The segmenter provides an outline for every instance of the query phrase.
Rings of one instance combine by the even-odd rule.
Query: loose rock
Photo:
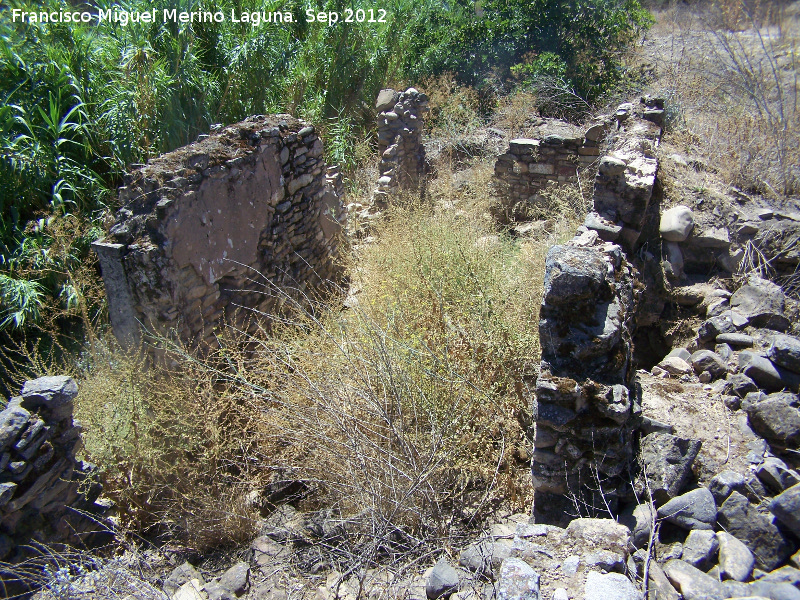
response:
[[[717,515],[717,510],[713,494],[706,488],[699,488],[672,499],[658,509],[658,515],[666,520],[686,529],[700,529],[713,530]]]
[[[724,579],[731,579],[742,582],[748,579],[752,573],[755,564],[755,560],[751,551],[740,541],[732,535],[726,532],[720,532],[716,535],[719,541],[719,564],[721,577]]]

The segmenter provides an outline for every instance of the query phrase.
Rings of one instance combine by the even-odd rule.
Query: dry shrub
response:
[[[388,553],[417,551],[432,539],[452,539],[476,524],[500,503],[518,509],[529,505],[530,416],[526,405],[539,357],[537,325],[546,242],[522,245],[494,232],[466,213],[439,212],[411,203],[389,209],[373,243],[364,247],[352,277],[360,291],[356,305],[319,300],[267,287],[253,278],[263,292],[286,296],[281,315],[254,315],[254,327],[220,329],[220,349],[199,356],[165,340],[167,358],[145,365],[140,356],[97,344],[83,371],[77,413],[85,428],[86,455],[105,470],[106,492],[117,501],[124,525],[169,535],[200,549],[247,540],[257,523],[254,494],[276,480],[302,481],[307,494],[297,507],[306,510],[323,508],[346,524],[350,559],[372,563]],[[328,540],[327,549],[340,553],[341,542]]]
[[[521,137],[528,137],[530,129],[540,122],[536,109],[537,103],[537,96],[533,92],[517,88],[513,93],[500,97],[497,110],[493,116],[495,126],[505,131],[510,138]]]
[[[114,343],[97,342],[85,360],[80,378],[75,417],[84,425],[85,453],[102,468],[105,493],[118,503],[120,525],[125,529],[168,536],[199,550],[247,541],[254,532],[256,515],[242,501],[259,480],[260,463],[258,428],[259,407],[246,405],[227,390],[206,366],[193,360],[190,354],[184,352],[182,360],[154,363],[140,351],[125,352]]]
[[[429,134],[431,138],[443,138],[461,137],[473,131],[482,125],[482,120],[480,116],[480,108],[481,104],[478,92],[469,86],[462,86],[457,83],[454,75],[450,73],[444,73],[438,76],[424,78],[420,84],[420,88],[428,95],[430,112],[426,120]]]
[[[363,250],[360,304],[351,309],[307,299],[297,304],[288,295],[283,315],[262,315],[261,326],[248,334],[228,329],[219,352],[202,358],[171,348],[180,366],[156,375],[141,375],[135,362],[96,374],[96,383],[83,385],[84,409],[91,438],[86,447],[97,461],[117,461],[110,480],[122,489],[150,489],[150,498],[131,493],[119,501],[149,512],[155,508],[154,495],[173,505],[154,511],[189,529],[199,527],[203,508],[214,507],[211,494],[247,480],[262,488],[266,476],[302,481],[311,492],[301,508],[325,508],[346,521],[359,549],[372,560],[395,543],[405,551],[432,537],[448,536],[473,524],[503,499],[514,508],[528,505],[529,418],[524,393],[538,360],[537,313],[541,297],[539,265],[528,261],[513,242],[454,214],[435,214],[415,206],[394,209],[377,235],[379,241]]]
[[[669,43],[663,43],[656,58],[660,76],[653,88],[667,98],[667,127],[674,141],[685,144],[687,151],[703,154],[727,183],[775,197],[792,195],[800,191],[800,108],[798,104],[798,75],[800,64],[800,38],[796,15],[791,15],[786,4],[727,0],[723,2],[712,2],[703,13],[696,15],[685,9],[673,9],[662,14],[659,29]]]

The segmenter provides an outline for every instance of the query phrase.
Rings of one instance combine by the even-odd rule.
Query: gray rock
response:
[[[758,391],[758,387],[752,379],[746,375],[741,373],[730,373],[725,377],[731,384],[731,391],[740,398],[744,398],[749,393]]]
[[[623,575],[616,573],[603,574],[593,571],[588,573],[585,585],[584,600],[640,600],[640,595],[638,590],[628,578]]]
[[[800,537],[800,483],[786,490],[771,500],[770,505],[770,510],[780,522],[791,530],[796,536]]]
[[[776,394],[760,401],[752,403],[742,403],[742,407],[747,413],[749,422],[753,430],[771,442],[783,445],[796,445],[800,443],[800,400],[792,394]]]
[[[588,554],[583,557],[588,567],[594,567],[611,572],[613,571],[620,572],[624,571],[625,559],[621,554],[605,550],[600,550]]]
[[[719,544],[715,532],[708,530],[691,530],[683,545],[682,560],[701,570],[706,571],[712,566],[719,549]]]
[[[714,348],[714,352],[720,356],[727,365],[733,355],[733,350],[728,344],[724,343],[717,343]]]
[[[705,321],[698,329],[698,338],[702,341],[706,341],[715,340],[719,335],[735,333],[737,330],[730,317],[725,313],[711,318]]]
[[[15,443],[20,434],[27,424],[30,416],[30,412],[16,403],[10,403],[0,414],[0,453]]]
[[[693,213],[687,206],[679,205],[665,211],[662,214],[660,222],[659,231],[662,238],[671,242],[682,242],[686,240],[693,227]]]
[[[800,339],[789,335],[775,335],[772,339],[771,344],[768,350],[767,354],[770,359],[774,363],[796,373],[800,373]]]
[[[661,504],[678,495],[686,483],[691,473],[691,467],[701,448],[701,441],[685,439],[664,433],[653,433],[644,437],[641,442],[641,454],[643,462],[646,467],[647,478],[655,503]]]
[[[770,517],[762,513],[741,494],[734,491],[722,505],[719,509],[717,517],[720,526],[746,545],[754,555],[758,567],[767,570],[772,570],[781,564],[791,554],[792,546]]]
[[[563,573],[569,576],[576,574],[579,568],[581,561],[580,557],[572,555],[565,559],[561,565],[561,569]]]
[[[606,266],[599,253],[591,249],[564,245],[551,247],[547,255],[543,299],[543,305],[559,306],[571,304],[578,311],[582,305],[594,307],[597,301],[596,297],[605,286]]]
[[[73,402],[79,392],[76,382],[69,376],[48,376],[25,382],[21,392],[22,400],[21,404],[23,408],[32,411],[43,408],[53,419],[58,420],[71,416]]]
[[[0,483],[0,508],[4,507],[12,498],[16,492],[17,484],[12,482],[7,482],[3,483]]]
[[[786,331],[789,327],[790,323],[784,314],[785,308],[785,296],[780,286],[766,280],[755,277],[751,277],[746,284],[733,293],[730,300],[731,307],[748,319],[753,326],[764,327],[778,331]]]
[[[669,354],[664,358],[676,357],[688,362],[690,360],[691,354],[689,351],[684,348],[675,348],[669,352]]]
[[[690,356],[690,361],[696,373],[709,372],[714,379],[725,376],[727,372],[727,366],[724,360],[717,354],[709,350],[698,350]]]
[[[375,107],[378,112],[383,112],[391,109],[396,104],[399,97],[399,93],[392,89],[381,89],[377,97]]]
[[[634,525],[632,529],[632,538],[634,546],[638,548],[648,545],[656,515],[656,510],[648,503],[636,505],[633,511],[632,516],[634,520]]]
[[[193,579],[198,579],[203,586],[205,583],[203,577],[190,563],[185,562],[174,569],[165,580],[163,586],[164,591],[171,597],[186,583]]]
[[[778,494],[788,488],[800,483],[800,477],[798,473],[788,468],[786,464],[781,460],[775,457],[766,457],[756,470],[756,475],[767,488],[774,493]]]
[[[717,336],[715,341],[718,343],[725,343],[735,347],[752,347],[754,341],[751,335],[740,333],[722,333]]]
[[[597,231],[600,238],[605,241],[616,241],[619,237],[622,226],[615,223],[603,217],[594,211],[590,211],[585,218],[584,224],[588,229]]]
[[[701,248],[728,248],[730,245],[730,238],[728,230],[724,228],[708,228],[694,235],[692,242],[695,245]]]
[[[473,544],[464,549],[459,556],[459,565],[467,570],[493,578],[497,572],[503,560],[511,556],[511,545],[498,542],[481,541]]]
[[[443,556],[436,564],[429,575],[426,584],[426,594],[429,599],[435,600],[441,597],[448,597],[457,591],[459,583],[459,576],[457,572]]]
[[[674,542],[664,546],[660,549],[658,561],[664,563],[672,559],[681,559],[683,552],[683,545],[679,542]]]
[[[760,578],[759,581],[765,581],[771,583],[787,583],[800,588],[800,570],[788,565],[777,569]]]
[[[748,585],[749,590],[752,595],[767,598],[770,600],[800,600],[800,590],[787,583],[774,583],[757,581]]]
[[[800,383],[800,375],[793,373],[782,368],[778,367],[765,357],[750,351],[742,351],[739,355],[739,367],[742,372],[753,379],[757,384],[766,389],[772,391],[777,391],[786,388],[797,390]]]
[[[672,499],[658,509],[658,516],[685,529],[700,529],[713,530],[716,521],[717,509],[713,495],[707,488],[699,488]]]
[[[540,582],[540,576],[526,562],[517,558],[508,558],[502,561],[496,589],[497,600],[539,600]]]
[[[237,597],[241,596],[247,592],[250,586],[250,567],[248,563],[242,562],[238,562],[226,571],[220,578],[219,583],[222,588],[234,593]]]
[[[208,600],[236,600],[237,596],[232,592],[222,587],[217,580],[206,583],[203,587],[203,591],[205,591],[208,597]]]
[[[570,600],[568,592],[565,588],[556,588],[553,593],[552,600]]]
[[[731,579],[742,582],[746,581],[752,573],[755,563],[755,559],[751,551],[740,541],[732,535],[726,532],[720,532],[716,535],[719,541],[719,562],[720,572],[722,579]]]
[[[691,365],[684,360],[678,357],[666,357],[657,365],[666,371],[671,375],[678,376],[691,374],[693,370]]]
[[[683,596],[685,600],[723,600],[729,596],[720,582],[682,560],[674,559],[667,562],[663,568],[666,575],[670,582]]]

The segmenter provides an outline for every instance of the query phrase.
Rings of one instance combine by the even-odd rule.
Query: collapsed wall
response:
[[[422,143],[423,117],[428,110],[428,96],[412,87],[403,92],[398,92],[392,89],[381,89],[376,101],[376,108],[378,112],[378,152],[380,156],[378,188],[375,192],[373,199],[379,203],[385,200],[388,195],[399,190],[417,190],[424,171],[425,151]]]
[[[126,186],[119,189],[121,208],[107,238],[93,245],[100,259],[114,334],[125,344],[137,343],[141,327],[176,330],[182,339],[215,344],[215,325],[241,308],[269,313],[282,305],[286,293],[300,293],[338,276],[336,262],[341,204],[341,181],[335,168],[328,169],[323,157],[323,145],[313,127],[288,115],[254,116],[240,123],[217,129],[204,139],[150,161],[126,176]]]
[[[13,562],[26,558],[24,547],[36,542],[48,544],[68,543],[74,546],[84,546],[87,542],[87,534],[99,528],[90,515],[102,515],[104,506],[95,502],[102,488],[93,477],[95,467],[75,458],[81,447],[81,426],[73,420],[73,402],[78,392],[76,381],[63,375],[27,381],[23,386],[20,397],[12,397],[0,414],[0,561]],[[2,581],[11,581],[9,574],[0,571]]]
[[[625,253],[635,248],[652,193],[658,164],[652,153],[660,138],[660,127],[644,119],[647,108],[624,104],[617,112],[618,128],[610,132],[610,152],[601,159],[594,187],[594,210],[573,239],[548,251],[539,327],[542,355],[533,411],[536,421],[535,448],[532,461],[534,493],[534,516],[537,522],[563,522],[568,515],[593,516],[615,510],[619,499],[630,495],[630,470],[635,454],[635,433],[640,423],[641,403],[632,365],[632,339],[640,293],[639,274]]]
[[[561,131],[557,133],[544,133],[541,139],[529,138],[520,138],[511,140],[505,153],[498,157],[494,169],[495,175],[504,188],[502,194],[504,200],[512,206],[518,203],[528,203],[535,206],[542,202],[541,192],[551,184],[577,183],[580,170],[588,168],[596,161],[600,153],[600,145],[606,133],[607,125],[601,122],[590,126],[585,132],[571,131]]]

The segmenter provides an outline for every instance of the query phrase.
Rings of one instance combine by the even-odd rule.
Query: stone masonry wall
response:
[[[87,542],[85,534],[99,528],[95,522],[83,517],[81,513],[100,515],[104,512],[103,505],[94,503],[101,491],[100,485],[91,477],[95,467],[76,459],[75,455],[81,446],[81,426],[73,420],[73,401],[79,391],[75,381],[65,375],[26,381],[19,397],[11,398],[0,414],[0,561],[13,562],[25,558],[25,551],[18,548],[34,541],[47,544],[64,543],[79,547]],[[0,580],[10,581],[8,574],[0,571]]]
[[[511,206],[521,202],[539,203],[538,194],[549,185],[556,183],[576,183],[579,169],[586,168],[596,161],[600,151],[600,144],[607,128],[601,123],[591,127],[582,135],[565,135],[551,134],[539,139],[518,138],[510,141],[508,150],[497,158],[495,165],[495,175],[506,187],[505,194]]]
[[[612,133],[611,152],[602,158],[594,189],[594,210],[572,240],[548,251],[539,328],[542,351],[541,369],[536,385],[533,413],[536,420],[535,450],[533,455],[534,515],[537,522],[562,523],[569,516],[594,516],[616,510],[619,499],[631,495],[630,472],[636,449],[635,434],[641,420],[641,400],[632,365],[632,340],[641,285],[638,272],[625,252],[634,248],[653,189],[658,163],[652,155],[660,137],[660,127],[644,119],[644,110],[627,103],[616,112],[620,127]],[[614,164],[613,173],[602,166]],[[635,232],[621,238],[625,229]]]
[[[214,328],[224,316],[230,318],[239,306],[268,313],[281,306],[285,298],[275,290],[289,291],[310,289],[338,276],[336,261],[339,229],[341,180],[336,169],[325,166],[322,144],[313,127],[288,115],[256,116],[234,125],[217,129],[203,139],[153,160],[132,172],[118,193],[122,206],[107,238],[93,245],[100,259],[114,333],[121,342],[137,343],[141,326],[177,330],[183,340],[215,344]],[[240,316],[253,314],[243,309]]]
[[[410,88],[404,92],[398,92],[392,89],[381,90],[376,101],[376,108],[378,112],[378,152],[381,157],[379,168],[380,177],[374,199],[379,203],[396,190],[417,190],[424,171],[425,151],[422,142],[423,116],[428,110],[428,99],[426,94],[418,92],[415,88]]]

